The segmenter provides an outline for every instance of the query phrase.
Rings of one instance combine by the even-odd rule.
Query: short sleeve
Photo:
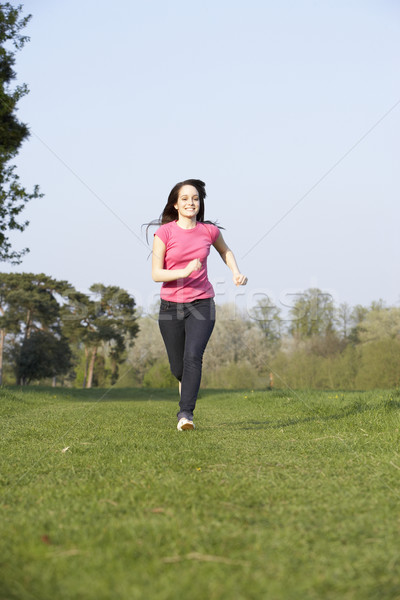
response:
[[[165,245],[167,245],[168,237],[169,237],[168,234],[167,228],[164,226],[162,226],[158,228],[154,234],[155,235],[157,235]]]
[[[218,227],[214,225],[210,224],[208,227],[210,233],[211,239],[211,243],[214,244],[218,237],[220,233],[220,231]]]

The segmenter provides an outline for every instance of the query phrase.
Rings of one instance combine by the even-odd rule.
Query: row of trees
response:
[[[331,296],[318,289],[309,289],[293,297],[293,304],[285,314],[267,297],[262,298],[251,311],[245,312],[232,305],[217,306],[217,322],[204,357],[203,385],[207,387],[224,388],[267,388],[272,386],[277,388],[360,389],[395,387],[400,385],[400,308],[385,306],[382,301],[374,302],[369,307],[359,306],[351,307],[346,304],[336,305]],[[134,347],[128,353],[129,363],[138,383],[151,386],[175,386],[176,382],[170,375],[158,330],[155,312],[139,319],[140,331]]]
[[[238,388],[303,387],[331,389],[367,389],[381,387],[395,387],[400,385],[400,308],[386,306],[380,300],[367,307],[342,305],[336,306],[331,296],[316,289],[310,289],[294,297],[292,305],[285,315],[265,296],[247,313],[230,304],[217,305],[217,323],[204,357],[203,385],[207,387]],[[88,295],[77,291],[67,281],[58,281],[43,274],[0,274],[0,382],[3,374],[3,356],[6,383],[16,382],[23,384],[57,378],[66,385],[87,387],[113,385],[141,385],[155,387],[176,387],[176,381],[170,373],[157,321],[158,305],[147,315],[140,315],[133,297],[119,287],[93,284]]]
[[[48,378],[63,377],[71,384],[77,383],[89,389],[95,382],[96,368],[103,375],[106,355],[110,374],[110,383],[118,381],[119,366],[125,359],[125,352],[137,334],[138,326],[135,311],[135,299],[120,287],[95,284],[91,286],[89,295],[76,290],[67,281],[59,281],[43,274],[1,274],[0,276],[0,383],[3,383],[3,364],[13,373],[17,383],[24,384]]]

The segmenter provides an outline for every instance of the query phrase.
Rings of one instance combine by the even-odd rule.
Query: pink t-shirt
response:
[[[220,231],[217,226],[200,222],[192,229],[182,229],[175,220],[159,227],[155,234],[162,240],[166,247],[164,262],[164,269],[182,269],[192,260],[198,258],[202,264],[200,271],[193,271],[189,277],[169,282],[163,282],[160,297],[165,300],[176,302],[190,302],[194,300],[214,297],[214,291],[207,274],[207,258],[210,252],[210,247],[218,238]]]

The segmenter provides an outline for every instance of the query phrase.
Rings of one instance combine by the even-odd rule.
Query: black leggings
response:
[[[181,396],[179,406],[178,419],[185,417],[192,420],[201,380],[203,354],[214,327],[215,321],[215,304],[213,298],[206,298],[187,303],[177,303],[169,301],[161,300],[159,319],[159,326],[165,344],[172,374],[181,382]]]

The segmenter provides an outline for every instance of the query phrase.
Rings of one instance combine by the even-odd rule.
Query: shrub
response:
[[[164,361],[159,361],[152,365],[149,369],[145,374],[143,380],[143,384],[145,387],[162,388],[177,388],[177,382],[176,378],[172,374],[168,364]]]
[[[260,376],[255,367],[247,362],[241,362],[239,363],[232,363],[218,367],[212,370],[204,371],[202,381],[202,387],[230,389],[268,388],[267,378]]]

